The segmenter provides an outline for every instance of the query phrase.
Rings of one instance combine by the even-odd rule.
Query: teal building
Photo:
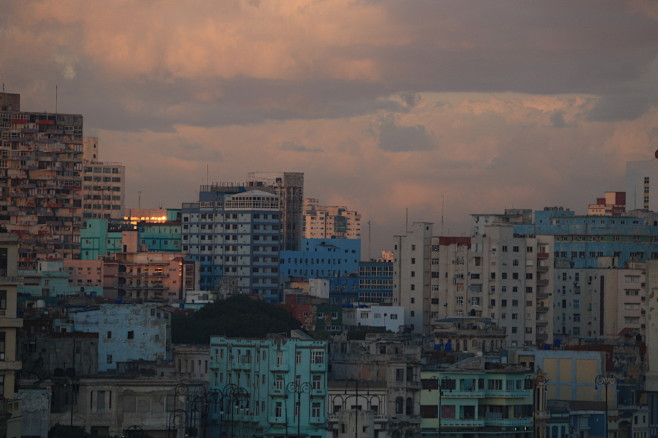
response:
[[[211,422],[217,429],[212,436],[255,437],[280,437],[291,436],[321,438],[326,437],[326,405],[327,395],[328,345],[326,341],[287,338],[280,335],[273,335],[265,339],[231,339],[223,337],[212,337],[210,343],[210,390],[218,394],[219,409],[210,410]]]
[[[438,435],[444,438],[459,438],[489,436],[532,438],[533,430],[533,410],[534,376],[526,370],[521,368],[431,371],[421,371],[422,390],[421,395],[421,429],[423,435],[434,436]]]
[[[155,223],[141,222],[134,225],[128,221],[109,221],[105,219],[87,219],[81,229],[81,260],[95,260],[102,256],[106,256],[121,252],[165,252],[180,253],[182,239],[180,222],[166,221],[168,222]]]

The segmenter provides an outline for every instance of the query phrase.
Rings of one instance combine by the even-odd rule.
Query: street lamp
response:
[[[345,391],[345,396],[343,402],[346,408],[347,400],[353,397],[356,399],[355,408],[355,429],[354,438],[358,438],[358,411],[360,410],[359,399],[359,380],[353,379],[347,381],[349,382],[354,382],[355,388],[355,394],[347,395],[348,388],[346,384]],[[367,389],[366,396],[369,396],[369,389],[370,389],[368,381],[364,381]],[[366,400],[366,408],[369,409],[369,402],[370,401]]]
[[[224,417],[224,409],[228,409],[229,411],[231,427],[230,437],[233,438],[234,426],[234,413],[236,409],[244,407],[243,404],[244,400],[247,400],[246,408],[248,408],[248,399],[250,394],[246,389],[235,384],[228,384],[216,393],[219,400],[220,410],[220,438],[222,435],[222,429]]]
[[[596,376],[595,381],[595,386],[597,390],[601,385],[605,386],[605,438],[608,438],[608,385],[616,385],[616,378],[613,374],[607,375],[603,375],[601,374]]]
[[[286,388],[289,393],[293,393],[297,396],[295,412],[297,417],[297,438],[300,438],[301,414],[301,395],[305,393],[310,393],[312,386],[309,382],[301,382],[295,381],[287,384]]]

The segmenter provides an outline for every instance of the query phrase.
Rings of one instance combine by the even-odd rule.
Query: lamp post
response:
[[[234,413],[236,409],[244,407],[243,406],[244,399],[248,401],[246,406],[248,409],[248,403],[249,393],[246,389],[235,384],[228,384],[220,390],[216,392],[220,407],[220,427],[219,436],[222,437],[222,427],[224,423],[224,414],[226,409],[229,409],[230,423],[230,437],[233,438],[234,428]]]
[[[216,405],[219,398],[219,393],[215,390],[207,390],[203,387],[198,387],[196,393],[194,395],[190,404],[190,414],[188,420],[188,435],[191,437],[197,437],[206,438],[208,435],[208,422],[212,408]]]
[[[440,438],[442,435],[442,399],[444,394],[442,389],[448,389],[450,380],[447,376],[445,376],[439,380],[437,375],[437,380],[439,393],[438,414],[438,437]]]
[[[184,409],[175,409],[170,412],[168,419],[167,428],[167,438],[176,438],[178,426],[184,423],[186,413]]]
[[[346,383],[345,391],[345,395],[343,401],[345,408],[347,407],[346,402],[352,397],[356,398],[355,409],[355,427],[354,438],[358,438],[358,411],[360,411],[359,398],[359,380],[351,379],[347,382],[354,382],[355,390],[355,394],[347,395],[348,390],[348,386]],[[368,382],[364,381],[367,389],[366,396],[369,396],[369,392],[370,388]],[[367,399],[366,402],[366,408],[369,409],[369,404]]]
[[[605,434],[605,438],[608,438],[608,386],[616,384],[616,378],[613,374],[607,375],[603,375],[601,374],[596,376],[595,381],[596,390],[601,385],[605,386]]]
[[[297,438],[300,438],[301,416],[301,395],[305,393],[310,393],[312,386],[309,382],[301,382],[295,381],[287,384],[286,388],[289,393],[293,393],[297,395],[296,403],[295,412],[297,419]]]

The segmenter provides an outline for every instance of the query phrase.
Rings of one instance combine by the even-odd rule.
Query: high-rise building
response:
[[[626,192],[605,192],[605,193],[603,198],[597,198],[596,203],[588,205],[588,216],[620,216],[625,213],[626,205]]]
[[[628,210],[639,210],[658,211],[658,159],[650,159],[652,160],[627,162],[626,173],[626,200]]]
[[[98,139],[94,137],[85,137],[83,145],[83,158],[84,162],[82,195],[83,199],[83,218],[122,219],[125,200],[125,167],[120,163],[103,162],[99,161]]]
[[[344,206],[321,206],[316,198],[306,198],[304,201],[304,238],[309,239],[327,239],[331,238],[352,239],[360,239],[361,233],[361,216],[358,212],[349,210]]]
[[[303,200],[304,174],[293,172],[249,172],[246,186],[248,190],[259,190],[272,193],[278,196],[281,213],[281,248],[284,250],[298,250],[303,233]]]
[[[227,293],[257,294],[269,300],[278,301],[279,293],[279,258],[281,242],[281,224],[279,202],[276,195],[258,190],[244,191],[239,187],[234,190],[226,187],[212,186],[202,186],[199,198],[200,202],[183,203],[182,214],[182,251],[188,255],[189,260],[200,262],[200,286],[202,290],[223,291]]]
[[[79,256],[79,235],[82,213],[81,207],[83,136],[83,116],[74,114],[58,114],[20,111],[20,95],[0,93],[0,223],[9,231],[19,235],[19,269],[34,269],[38,260],[73,259]]]

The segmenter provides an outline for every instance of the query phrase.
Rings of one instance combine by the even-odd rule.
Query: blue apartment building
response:
[[[344,277],[357,273],[359,269],[361,239],[302,239],[300,251],[281,251],[281,279],[298,277],[307,278],[325,278]]]
[[[284,437],[291,436],[321,438],[326,436],[328,346],[326,341],[287,338],[279,335],[273,335],[265,339],[231,339],[223,337],[212,337],[210,343],[210,389],[218,394],[219,408],[211,412],[211,421],[218,429],[212,436]]]
[[[258,190],[245,191],[244,187],[236,186],[226,187],[214,186],[202,186],[199,197],[199,202],[183,203],[182,214],[182,252],[186,254],[188,260],[200,262],[200,288],[204,290],[219,291],[220,289],[228,293],[256,294],[271,302],[278,302],[280,293],[279,276],[279,262],[281,231],[281,219],[278,196]]]
[[[514,225],[514,233],[522,236],[541,235],[554,235],[554,252],[556,268],[567,268],[578,269],[604,267],[611,268],[624,268],[629,262],[641,262],[651,259],[658,259],[658,215],[639,212],[635,215],[617,216],[576,216],[573,211],[558,209],[548,209],[541,211],[536,211],[534,224]],[[608,266],[600,266],[600,258],[609,258]]]

